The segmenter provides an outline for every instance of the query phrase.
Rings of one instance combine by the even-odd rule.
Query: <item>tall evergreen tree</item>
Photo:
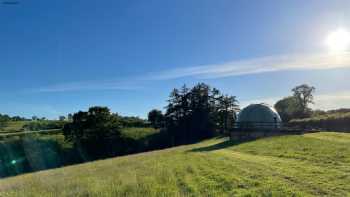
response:
[[[173,144],[189,143],[201,139],[209,137],[214,135],[218,129],[226,130],[229,129],[228,122],[233,120],[233,118],[229,119],[230,114],[234,114],[238,107],[236,98],[225,95],[226,96],[221,95],[220,91],[203,83],[199,83],[190,89],[184,85],[180,90],[175,89],[171,92],[165,115],[166,128],[172,139]]]

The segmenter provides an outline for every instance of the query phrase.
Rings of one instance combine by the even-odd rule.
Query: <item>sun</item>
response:
[[[331,52],[335,52],[337,53],[341,52],[345,52],[350,49],[350,34],[347,30],[340,28],[332,32],[327,36],[326,40],[326,44]]]

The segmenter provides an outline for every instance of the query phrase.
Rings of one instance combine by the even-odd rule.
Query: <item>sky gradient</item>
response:
[[[199,82],[204,82],[238,98],[242,106],[252,103],[265,102],[272,104],[277,100],[291,94],[290,90],[296,85],[307,83],[316,87],[315,108],[328,109],[343,107],[350,107],[350,56],[348,50],[339,55],[329,54],[324,42],[327,35],[338,28],[350,29],[350,1],[328,0],[258,1],[206,0],[112,1],[24,0],[15,5],[0,4],[0,113],[30,117],[35,115],[52,119],[96,105],[108,106],[115,112],[125,115],[133,115],[143,117],[153,108],[163,109],[169,94],[172,89],[185,83],[190,86]]]

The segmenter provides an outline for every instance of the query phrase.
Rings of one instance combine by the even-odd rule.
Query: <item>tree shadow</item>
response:
[[[194,148],[188,151],[191,152],[206,152],[218,150],[226,148],[233,146],[234,146],[251,141],[253,141],[253,139],[241,140],[234,140],[226,139],[228,140],[215,144],[204,147]]]
[[[76,147],[71,143],[60,141],[54,138],[49,137],[45,138],[43,133],[37,134],[32,134],[17,136],[13,136],[6,138],[0,140],[0,179],[2,178],[16,176],[21,174],[34,172],[73,165],[90,162],[97,160],[112,158],[132,154],[162,149],[170,147],[167,140],[167,136],[160,132],[137,139],[126,137],[122,140],[118,142],[117,146],[113,147],[116,152],[112,155],[95,155],[87,153],[82,147]]]

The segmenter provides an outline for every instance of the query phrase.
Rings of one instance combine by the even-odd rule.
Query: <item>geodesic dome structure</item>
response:
[[[263,104],[252,104],[246,107],[238,114],[237,125],[238,128],[253,128],[272,129],[281,128],[282,124],[282,121],[277,111],[272,107],[266,104],[261,103]]]

